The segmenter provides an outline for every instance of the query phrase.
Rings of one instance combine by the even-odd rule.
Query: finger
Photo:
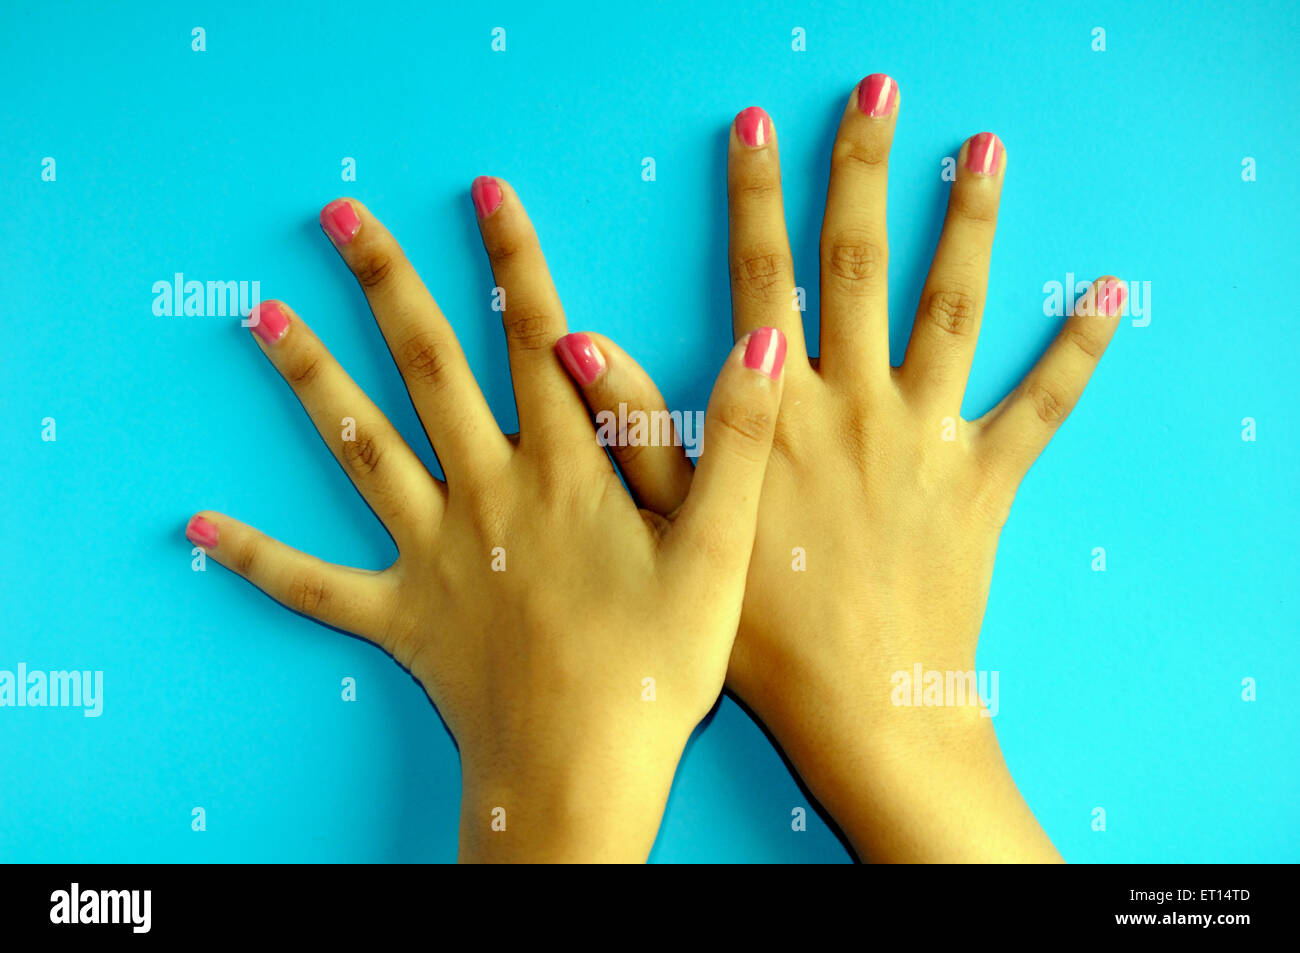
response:
[[[482,176],[474,181],[471,192],[482,235],[495,280],[504,293],[503,321],[518,413],[521,445],[573,447],[573,439],[589,443],[590,420],[552,353],[556,343],[567,332],[566,319],[534,229],[518,197],[507,183],[497,178]]]
[[[922,295],[901,372],[902,382],[914,397],[940,409],[959,411],[975,349],[984,304],[1001,187],[1006,167],[1006,153],[997,135],[985,132],[972,137],[963,145],[939,244]]]
[[[845,110],[833,149],[827,202],[820,242],[821,266],[821,331],[818,366],[824,375],[844,374],[849,379],[870,382],[887,381],[890,364],[887,291],[888,257],[886,214],[888,162],[899,106],[899,92],[896,83],[886,74],[872,74],[858,83]]]
[[[192,517],[186,528],[186,538],[222,565],[241,576],[286,607],[329,625],[380,642],[387,628],[386,620],[395,594],[384,575],[325,562],[275,540],[241,522],[219,513],[204,511]]]
[[[255,339],[299,399],[329,449],[401,548],[423,532],[441,514],[442,493],[426,468],[389,421],[345,371],[301,318],[280,301],[262,301],[249,318]]]
[[[978,444],[989,457],[991,467],[1010,468],[1017,483],[1039,455],[1076,404],[1120,322],[1127,291],[1123,282],[1111,275],[1097,280],[1080,300],[1045,353],[1017,387],[997,406],[977,422],[983,433]]]
[[[346,198],[329,203],[320,213],[321,224],[362,287],[447,479],[453,480],[460,473],[485,472],[508,456],[508,446],[471,372],[454,332],[394,238],[360,202]]]
[[[760,494],[780,405],[787,343],[779,329],[762,328],[743,338],[732,351],[715,385],[706,415],[703,451],[686,500],[678,514],[669,535],[669,544],[686,545],[720,569],[746,570],[754,538]]]
[[[751,106],[737,115],[731,127],[728,162],[729,246],[734,334],[737,339],[761,327],[779,327],[788,342],[793,365],[810,371],[802,327],[802,314],[796,298],[793,265],[783,211],[778,148],[772,121],[763,109]]]
[[[617,345],[603,336],[576,332],[560,339],[556,348],[562,362],[596,419],[598,440],[610,450],[639,506],[664,516],[672,514],[687,496],[694,470],[686,454],[686,447],[702,435],[694,433],[694,418],[690,411],[672,417],[659,391],[647,373]],[[637,413],[646,423],[638,430]]]

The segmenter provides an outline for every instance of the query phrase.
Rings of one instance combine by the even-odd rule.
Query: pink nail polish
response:
[[[339,245],[345,245],[351,242],[361,227],[361,221],[355,209],[345,199],[338,199],[328,204],[320,213],[320,221],[323,228],[334,242]]]
[[[560,338],[556,345],[557,351],[570,374],[583,386],[589,386],[606,367],[605,359],[591,338],[586,333],[573,333]]]
[[[891,114],[896,100],[897,85],[887,74],[873,74],[863,79],[858,88],[858,108],[863,114],[873,117],[885,117]]]
[[[502,201],[502,192],[499,184],[494,178],[487,176],[479,176],[473,182],[471,188],[471,197],[479,219],[484,219],[498,208]]]
[[[1112,317],[1120,314],[1126,297],[1126,289],[1123,283],[1117,280],[1104,282],[1098,294],[1098,304],[1100,313],[1105,316]]]
[[[764,374],[775,380],[779,377],[785,360],[787,344],[784,334],[778,329],[770,327],[763,327],[751,333],[742,361],[746,367]]]
[[[188,523],[185,533],[188,540],[197,546],[206,549],[214,549],[218,543],[219,535],[217,526],[211,522],[199,516],[194,516]]]
[[[270,344],[274,343],[284,336],[289,326],[289,319],[283,308],[276,301],[266,301],[258,304],[250,316],[250,326],[253,330],[265,343]]]
[[[734,123],[740,141],[747,146],[756,148],[765,145],[771,138],[771,120],[767,113],[759,107],[749,107],[739,113],[736,117]]]
[[[1001,142],[995,134],[988,132],[982,132],[971,139],[966,166],[969,171],[979,174],[988,175],[996,175],[1000,167],[1003,149]]]

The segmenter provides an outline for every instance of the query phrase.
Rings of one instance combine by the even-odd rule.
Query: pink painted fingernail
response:
[[[487,176],[479,176],[473,182],[471,188],[471,197],[479,218],[484,219],[497,209],[502,201],[502,193],[499,183],[494,178]]]
[[[188,540],[197,546],[206,549],[214,549],[218,543],[219,535],[217,525],[201,517],[196,515],[189,521],[185,533]]]
[[[582,333],[572,333],[560,338],[556,345],[557,351],[570,374],[583,386],[589,386],[606,367],[606,360],[589,335]]]
[[[1102,315],[1112,317],[1120,314],[1126,297],[1126,289],[1123,283],[1117,280],[1111,280],[1104,283],[1098,296],[1099,309]]]
[[[858,108],[863,114],[873,117],[885,117],[891,114],[897,95],[897,84],[886,74],[873,74],[863,79],[858,88]]]
[[[971,139],[966,166],[969,171],[979,174],[988,175],[997,175],[1000,166],[1003,150],[1001,142],[995,134],[988,132],[982,132]]]
[[[739,113],[736,117],[734,123],[740,141],[747,146],[756,148],[765,145],[771,138],[771,120],[767,113],[760,107],[749,107]]]
[[[763,327],[751,333],[742,361],[746,367],[764,374],[775,380],[780,376],[785,359],[787,346],[784,334],[778,329],[770,327]]]
[[[320,213],[320,221],[322,226],[332,240],[339,245],[345,245],[351,242],[361,227],[361,221],[355,209],[344,199],[338,199],[328,204]]]
[[[260,302],[250,315],[249,322],[253,330],[265,343],[270,344],[274,343],[284,336],[289,326],[289,320],[288,316],[278,302],[272,301]]]

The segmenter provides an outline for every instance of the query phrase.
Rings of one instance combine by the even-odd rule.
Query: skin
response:
[[[359,231],[337,249],[362,285],[448,481],[436,480],[300,317],[277,301],[289,319],[288,330],[271,343],[254,338],[296,393],[320,434],[398,545],[397,562],[379,573],[322,563],[218,512],[198,513],[219,531],[209,555],[286,606],[376,643],[410,671],[426,689],[459,746],[463,780],[459,856],[466,861],[644,861],[653,843],[678,759],[691,732],[720,695],[740,613],[762,482],[780,400],[781,379],[747,368],[738,345],[719,376],[706,418],[707,452],[681,505],[661,515],[639,509],[623,488],[554,349],[566,322],[531,225],[514,191],[498,179],[503,200],[479,223],[497,284],[506,290],[504,322],[521,432],[515,440],[499,430],[449,325],[391,235],[360,203],[346,199],[360,217]],[[355,440],[342,440],[344,417],[356,420]],[[505,571],[494,571],[495,548],[504,548]],[[505,830],[492,828],[496,808],[504,808]],[[645,679],[653,678],[655,699],[648,701]]]
[[[769,324],[785,329],[791,349],[784,394],[765,483],[740,632],[731,657],[727,685],[769,728],[811,790],[840,825],[861,857],[882,862],[1059,862],[1059,855],[1023,800],[1001,755],[991,718],[981,716],[980,704],[909,708],[894,704],[892,675],[921,663],[926,670],[972,671],[1000,532],[1024,475],[1075,404],[1120,319],[1100,314],[1098,291],[1120,286],[1109,276],[1094,284],[1035,367],[1004,400],[978,420],[961,420],[961,405],[982,316],[1005,157],[995,175],[977,175],[965,167],[972,142],[962,148],[944,227],[921,298],[903,365],[891,368],[888,341],[886,202],[887,163],[899,104],[875,119],[858,110],[855,88],[836,138],[821,243],[821,354],[809,361],[793,301],[794,274],[784,222],[776,138],[752,149],[731,132],[728,173],[734,333]],[[695,474],[678,447],[646,447],[615,454],[642,505],[670,513],[691,487]],[[649,377],[611,340],[592,334],[607,369],[583,391],[592,410],[665,406]],[[806,571],[792,571],[796,546],[806,551]]]

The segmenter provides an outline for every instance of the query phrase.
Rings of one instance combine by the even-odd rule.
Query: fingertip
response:
[[[1093,280],[1084,293],[1075,303],[1071,315],[1075,317],[1091,317],[1114,318],[1119,316],[1123,309],[1127,296],[1127,288],[1125,282],[1113,275],[1104,275]]]
[[[274,344],[283,338],[288,331],[291,323],[292,311],[282,302],[275,299],[270,299],[259,302],[252,310],[245,323],[261,341],[268,345]]]
[[[345,246],[354,240],[362,225],[359,202],[347,197],[342,197],[329,202],[321,211],[319,216],[321,227],[336,245]]]
[[[773,137],[773,123],[768,113],[760,107],[752,106],[740,111],[732,122],[739,143],[751,149],[761,148],[769,143]]]
[[[1108,275],[1100,278],[1094,283],[1097,299],[1097,305],[1099,313],[1107,317],[1117,317],[1121,314],[1127,298],[1127,287],[1124,281],[1113,275]]]
[[[556,341],[555,348],[566,370],[581,387],[589,387],[604,373],[608,365],[605,357],[590,334],[582,332],[568,333]]]
[[[501,206],[504,195],[501,181],[492,176],[480,175],[473,180],[470,191],[471,197],[478,219],[482,221],[486,219],[491,215]]]
[[[977,175],[993,178],[997,177],[1006,167],[1006,152],[1004,144],[996,134],[988,131],[975,134],[962,145],[966,157],[964,164],[966,170]]]
[[[892,116],[899,102],[899,87],[895,80],[887,74],[877,73],[868,76],[861,80],[855,89],[854,101],[859,112],[867,117],[881,119]]]
[[[216,514],[209,511],[203,511],[192,516],[187,523],[185,530],[185,536],[193,544],[206,551],[211,551],[217,547],[220,537],[219,527],[216,521]]]
[[[787,340],[785,334],[777,327],[761,327],[747,335],[738,344],[738,348],[743,345],[742,362],[746,368],[759,373],[773,380],[779,380],[783,372],[787,351]]]

